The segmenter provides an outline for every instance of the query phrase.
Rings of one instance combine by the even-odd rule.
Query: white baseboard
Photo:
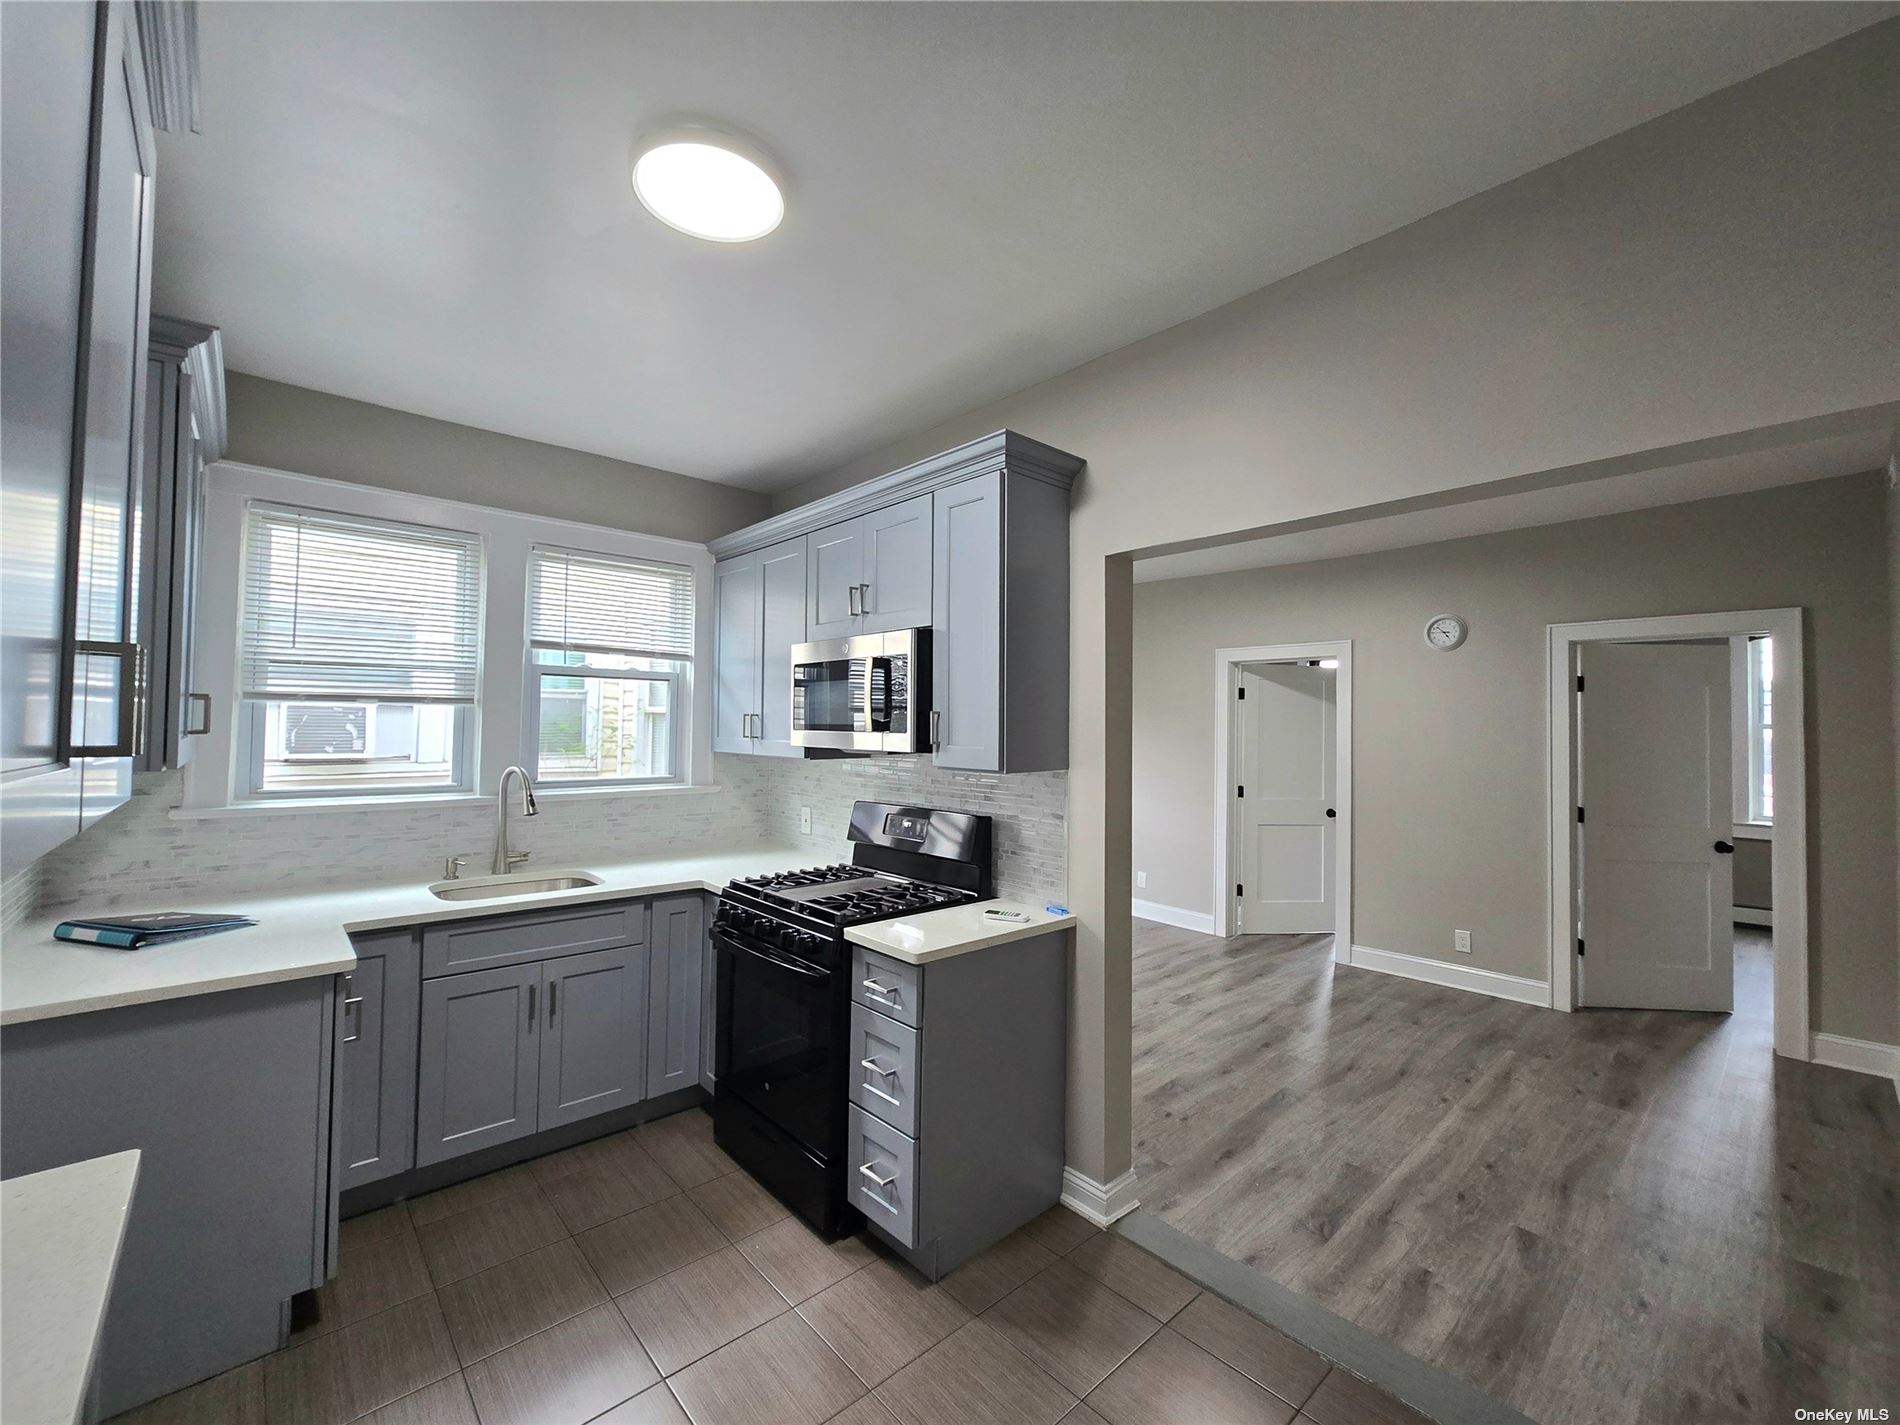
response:
[[[1549,985],[1544,981],[1511,975],[1398,952],[1393,952],[1354,944],[1351,948],[1349,965],[1544,1008],[1550,1005]]]
[[[1132,902],[1132,913],[1136,918],[1211,935],[1215,933],[1214,916],[1210,913],[1195,912],[1159,903],[1134,898]]]
[[[1106,1186],[1071,1167],[1064,1167],[1062,1203],[1098,1227],[1105,1228],[1137,1207],[1136,1178],[1132,1168]]]
[[[1811,1036],[1811,1061],[1819,1064],[1892,1079],[1895,1083],[1896,1093],[1900,1095],[1900,1046],[1817,1032]]]
[[[1772,910],[1740,906],[1732,906],[1732,923],[1769,928],[1774,926],[1774,918]]]

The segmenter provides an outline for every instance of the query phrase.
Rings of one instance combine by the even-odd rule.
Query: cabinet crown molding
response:
[[[192,410],[197,421],[200,446],[206,464],[221,459],[228,445],[228,423],[224,367],[220,328],[190,320],[155,314],[150,322],[149,351],[152,358],[184,366],[192,373]]]
[[[1086,464],[1081,458],[1006,428],[710,541],[707,547],[717,560],[749,553],[820,530],[911,497],[1001,469],[1068,491]]]

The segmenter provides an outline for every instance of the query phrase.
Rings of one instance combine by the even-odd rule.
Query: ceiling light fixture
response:
[[[643,136],[636,145],[631,175],[633,189],[643,206],[664,224],[689,235],[713,242],[738,243],[760,239],[775,230],[784,218],[784,198],[770,158],[755,144],[732,133],[697,124],[681,124]]]

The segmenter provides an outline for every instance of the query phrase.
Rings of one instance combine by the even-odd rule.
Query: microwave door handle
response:
[[[873,656],[868,661],[865,723],[861,731],[874,733],[887,729],[890,722],[890,690],[893,659]]]

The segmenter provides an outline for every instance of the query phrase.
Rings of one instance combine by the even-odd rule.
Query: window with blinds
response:
[[[528,599],[530,700],[529,757],[537,783],[587,785],[669,783],[683,779],[680,741],[685,723],[681,695],[694,639],[694,574],[689,567],[538,546],[530,552]]]
[[[482,547],[476,535],[255,502],[247,511],[239,624],[238,689],[247,723],[251,794],[305,796],[456,789],[468,786],[469,742],[479,689],[482,606]]]

